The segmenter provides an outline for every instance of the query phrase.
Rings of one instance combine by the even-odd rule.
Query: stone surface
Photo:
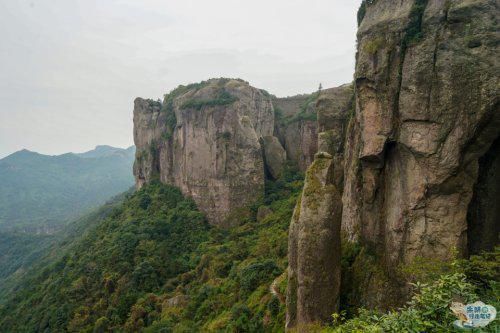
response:
[[[358,241],[376,253],[382,269],[389,276],[393,276],[400,265],[410,263],[417,257],[440,259],[449,259],[455,247],[463,256],[472,245],[467,239],[468,230],[481,220],[498,241],[498,227],[491,227],[491,218],[499,213],[491,212],[488,217],[480,218],[477,213],[467,216],[475,184],[478,180],[479,159],[487,152],[500,133],[500,113],[498,107],[498,38],[495,34],[498,3],[493,0],[463,0],[451,1],[429,0],[422,14],[421,38],[409,35],[408,28],[417,13],[413,1],[378,0],[367,8],[366,15],[358,29],[358,53],[355,77],[356,87],[356,113],[347,136],[342,228],[351,241]],[[481,182],[491,184],[482,192],[497,193],[498,185],[491,185],[499,176],[493,167]],[[399,303],[393,299],[380,299],[377,304],[368,296],[360,295],[360,304],[375,304],[379,306],[393,306]],[[477,207],[487,202],[486,196],[479,194]],[[404,301],[406,293],[402,290],[400,300]],[[378,287],[367,284],[367,289]]]
[[[178,186],[184,194],[193,198],[201,211],[205,213],[210,223],[227,228],[227,218],[231,212],[252,202],[263,195],[265,174],[262,149],[259,140],[273,135],[274,125],[274,114],[271,100],[258,89],[252,87],[242,80],[213,79],[202,83],[179,88],[167,95],[163,104],[138,98],[135,102],[134,113],[134,138],[137,148],[134,170],[137,188],[157,177],[162,182]],[[172,123],[172,112],[176,116]]]
[[[331,172],[333,159],[319,155],[307,171],[302,197],[295,208],[289,232],[289,257],[287,299],[286,328],[288,329],[315,322],[326,322],[331,318],[331,314],[338,310],[340,291],[340,246],[341,196],[334,183]]]
[[[314,157],[314,161],[308,168],[301,199],[296,206],[289,230],[289,256],[287,299],[286,329],[296,328],[300,330],[307,325],[316,322],[324,322],[331,319],[331,314],[338,310],[340,293],[340,228],[342,212],[341,194],[339,190],[343,183],[343,148],[346,123],[350,113],[353,93],[351,84],[331,89],[319,96],[316,106],[318,113],[318,121],[321,131],[318,136],[319,150]]]
[[[264,136],[261,141],[264,151],[264,160],[266,168],[268,172],[272,179],[278,179],[281,175],[286,162],[286,152],[282,146],[277,138],[273,136]]]
[[[407,280],[400,269],[416,259],[449,261],[458,249],[459,256],[491,248],[498,243],[500,187],[499,157],[500,115],[498,104],[498,0],[402,0],[378,0],[366,5],[366,13],[358,30],[358,51],[356,59],[354,112],[346,127],[332,125],[330,119],[318,113],[319,149],[329,154],[318,153],[316,162],[330,156],[327,181],[320,177],[314,178],[322,168],[308,171],[301,204],[297,206],[289,231],[289,278],[287,300],[287,328],[298,327],[314,320],[327,320],[326,313],[336,308],[319,294],[309,298],[316,290],[313,285],[325,280],[325,261],[331,261],[340,237],[330,237],[328,241],[336,244],[318,243],[323,217],[342,212],[341,228],[343,248],[361,248],[350,267],[342,275],[346,280],[341,283],[344,297],[350,305],[385,310],[403,305],[409,296]],[[328,191],[313,198],[318,214],[305,210],[311,179],[317,179],[322,190],[329,183],[342,190],[342,202]],[[334,298],[338,292],[335,269],[328,267],[334,277],[322,291]],[[306,283],[301,283],[300,275],[304,273]],[[329,131],[323,124],[337,128]],[[301,267],[307,267],[307,272],[301,272]]]
[[[299,95],[291,97],[277,98],[273,99],[273,104],[277,113],[277,119],[276,123],[275,134],[279,139],[287,154],[288,159],[297,165],[301,171],[305,171],[312,162],[317,149],[317,123],[315,119],[316,110],[315,108],[316,98],[311,95]],[[299,114],[308,115],[304,118],[298,117]]]

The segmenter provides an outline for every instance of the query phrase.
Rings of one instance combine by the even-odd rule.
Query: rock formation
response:
[[[467,232],[479,221],[472,219],[467,221],[467,214],[478,176],[480,158],[485,155],[500,134],[500,115],[498,107],[498,67],[496,25],[498,6],[496,1],[455,1],[421,0],[396,2],[387,0],[379,0],[366,7],[366,14],[358,30],[358,54],[355,77],[356,87],[356,116],[346,146],[349,155],[346,162],[345,174],[344,205],[342,227],[349,239],[359,241],[376,253],[382,269],[389,276],[395,276],[397,267],[410,263],[417,257],[448,260],[456,248],[464,256],[468,248]],[[394,305],[394,300],[381,298],[375,302],[361,297],[362,301],[370,305]],[[486,182],[496,180],[495,170]],[[377,289],[368,281],[368,289]]]
[[[261,139],[261,144],[263,148],[265,165],[268,173],[272,179],[279,179],[283,171],[285,165],[286,159],[286,151],[281,145],[279,141],[276,137],[272,136],[266,136]]]
[[[353,92],[351,84],[337,88],[331,89],[325,94],[320,94],[316,104],[320,132],[318,136],[318,145],[320,150],[315,156],[314,161],[307,170],[303,192],[292,217],[289,233],[288,255],[289,259],[286,327],[291,328],[299,324],[305,324],[320,321],[327,321],[338,308],[339,303],[341,275],[340,264],[340,233],[342,210],[341,193],[343,169],[343,149],[345,126],[351,113]]]
[[[419,258],[427,260],[449,260],[457,250],[460,255],[487,249],[498,243],[498,206],[491,203],[499,201],[499,158],[500,114],[498,104],[498,37],[497,32],[498,2],[494,0],[376,0],[364,2],[358,34],[358,48],[355,77],[355,111],[345,134],[342,198],[342,247],[357,243],[362,249],[342,285],[358,284],[349,292],[357,306],[384,309],[402,304],[408,296],[405,277],[400,268]],[[321,319],[299,315],[299,308],[307,309],[307,313],[324,313],[327,306],[331,313],[336,309],[331,300],[312,301],[303,297],[303,305],[294,289],[300,290],[297,266],[301,257],[319,248],[317,243],[300,244],[301,232],[310,239],[319,239],[325,222],[319,216],[313,224],[310,218],[299,219],[295,215],[290,230],[289,308],[287,318],[295,318],[298,325]],[[337,202],[325,202],[318,198],[317,212],[330,217],[330,225],[336,225]],[[325,277],[320,266],[307,275],[306,289],[320,284]],[[332,262],[332,249],[338,245],[321,245],[329,251],[315,253],[314,263]],[[336,273],[330,282],[330,288],[337,291]],[[329,181],[318,178],[323,188]],[[304,195],[308,188],[309,175],[304,190]],[[302,292],[308,295],[313,289]]]
[[[269,167],[275,175],[279,174],[283,157],[283,153],[272,138],[274,127],[274,112],[270,98],[257,89],[250,86],[242,80],[214,79],[202,83],[179,87],[166,96],[163,103],[138,98],[135,102],[134,113],[134,138],[137,148],[136,162],[134,168],[137,188],[157,177],[162,182],[178,186],[183,193],[192,197],[211,223],[221,226],[228,226],[227,218],[229,213],[248,204],[263,195],[264,185],[264,164],[262,147],[259,140],[273,143],[268,148],[266,158],[273,163]],[[277,151],[277,157],[271,155]]]
[[[311,163],[317,148],[316,103],[319,93],[283,98],[277,98],[262,90],[254,88],[242,80],[221,78],[179,87],[165,96],[162,102],[139,98],[134,102],[134,138],[137,149],[134,170],[137,189],[155,179],[179,187],[185,195],[192,197],[211,223],[223,227],[228,227],[238,222],[235,212],[253,202],[263,195],[265,178],[279,179],[287,162],[297,165],[301,170],[305,170]],[[337,89],[326,89],[320,93],[323,100],[336,99]]]
[[[316,103],[317,93],[281,98],[273,98],[273,104],[275,108],[276,115],[275,134],[279,139],[287,154],[288,159],[296,164],[301,171],[305,171],[312,162],[317,151],[317,127],[315,101]]]

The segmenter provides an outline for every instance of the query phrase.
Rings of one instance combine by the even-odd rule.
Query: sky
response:
[[[0,0],[0,158],[23,148],[49,155],[71,152],[82,152],[104,144],[125,148],[133,144],[132,102],[137,96],[156,99],[178,86],[215,77],[242,78],[255,87],[265,89],[278,96],[287,96],[315,91],[321,82],[324,88],[341,85],[352,80],[354,69],[357,0],[76,0]]]

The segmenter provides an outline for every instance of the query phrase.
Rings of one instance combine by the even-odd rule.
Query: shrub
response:
[[[233,96],[223,89],[214,98],[209,100],[202,100],[192,99],[185,102],[181,107],[182,109],[186,109],[190,108],[200,110],[204,107],[209,107],[218,106],[229,105],[237,101],[237,98]]]
[[[405,31],[405,36],[403,40],[403,44],[405,47],[413,43],[419,42],[423,36],[422,31],[422,20],[424,12],[428,2],[428,0],[415,0],[410,12],[409,17],[409,21]]]
[[[241,289],[246,292],[250,292],[256,289],[261,283],[277,276],[281,274],[281,271],[274,261],[270,260],[267,260],[263,262],[258,262],[250,265],[243,269],[240,274],[240,281]]]

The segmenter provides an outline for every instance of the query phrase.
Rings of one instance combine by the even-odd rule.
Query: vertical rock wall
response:
[[[307,171],[301,199],[296,206],[289,230],[289,257],[286,324],[287,329],[329,320],[334,312],[338,310],[340,295],[340,279],[341,275],[340,264],[340,233],[342,209],[341,192],[343,181],[343,145],[347,119],[351,113],[353,92],[352,86],[348,85],[332,89],[325,93],[321,93],[315,106],[318,111],[319,127],[321,131],[318,136],[318,145],[319,151]]]
[[[265,174],[263,152],[259,140],[264,137],[272,137],[274,129],[274,113],[271,99],[242,80],[214,79],[201,83],[179,88],[167,95],[163,104],[141,99],[135,100],[134,117],[134,135],[137,151],[134,171],[138,188],[155,178],[164,182],[179,187],[184,194],[192,197],[211,223],[219,226],[226,227],[235,222],[227,219],[230,212],[243,207],[263,195]],[[276,173],[280,166],[275,166]]]
[[[343,172],[336,172],[340,176],[320,178],[324,171],[313,164],[307,175],[301,205],[297,208],[290,228],[288,306],[287,327],[298,326],[326,318],[326,308],[333,312],[332,302],[339,294],[335,267],[328,275],[330,279],[324,292],[330,299],[306,297],[326,278],[323,269],[334,262],[331,251],[339,245],[322,243],[326,218],[336,225],[337,221],[330,217],[342,209],[341,223],[343,247],[355,246],[361,249],[348,271],[342,273],[345,296],[357,306],[386,309],[402,305],[408,297],[406,280],[401,268],[417,259],[449,261],[457,250],[461,255],[498,245],[498,208],[492,202],[499,202],[498,142],[500,135],[498,36],[498,0],[375,0],[365,2],[365,14],[357,31],[358,47],[355,77],[355,111],[347,126],[344,145],[337,157],[344,165]],[[342,192],[342,204],[328,191],[313,199],[318,205],[315,213],[301,211],[313,180],[323,190],[332,180]],[[331,176],[337,162],[321,163]],[[319,116],[319,146],[324,145],[322,121]],[[309,269],[301,284],[301,265]],[[328,238],[333,242],[341,242],[341,236]],[[337,137],[335,131],[325,137]],[[336,151],[330,151],[334,162]]]
[[[498,107],[498,41],[497,30],[498,2],[489,0],[473,1],[410,0],[404,1],[378,0],[366,6],[366,14],[358,30],[358,52],[355,78],[356,100],[356,114],[345,150],[349,152],[346,161],[342,227],[350,240],[359,242],[375,253],[382,269],[388,277],[397,276],[397,269],[418,257],[448,260],[456,248],[462,255],[467,253],[467,213],[478,177],[479,160],[488,150],[500,133],[500,115]],[[384,299],[383,295],[377,300],[361,297],[361,305],[388,306],[398,304],[392,299]],[[366,289],[377,289],[374,281],[367,281]],[[404,288],[394,283],[401,294],[400,300],[404,300]]]

